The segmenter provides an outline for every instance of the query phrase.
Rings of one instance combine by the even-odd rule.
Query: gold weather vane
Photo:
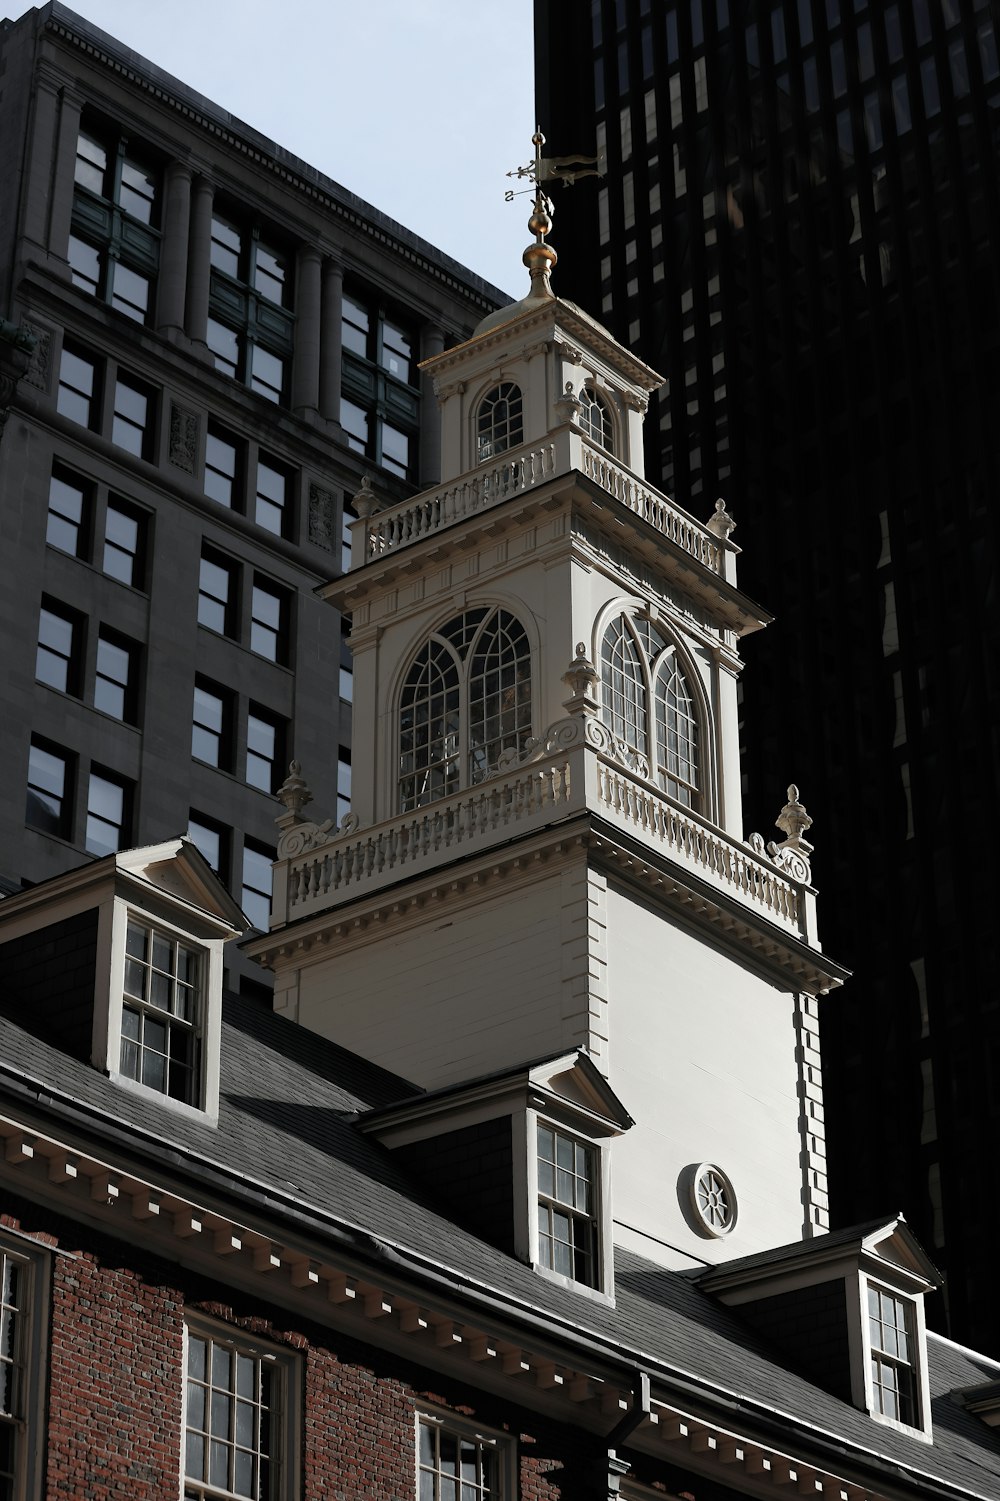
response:
[[[545,136],[537,128],[532,140],[535,147],[535,160],[507,173],[508,178],[529,179],[541,197],[541,184],[559,180],[570,186],[579,178],[589,176],[603,176],[606,168],[606,156],[603,152],[594,157],[576,154],[559,157],[542,157],[541,148],[545,143]],[[512,202],[518,191],[510,189],[505,192],[505,201]],[[546,203],[551,214],[551,206],[546,197]],[[529,188],[520,191],[527,192],[533,191]]]

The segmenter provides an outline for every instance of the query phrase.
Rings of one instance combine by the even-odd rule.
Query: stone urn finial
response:
[[[312,794],[307,784],[301,776],[301,764],[296,760],[291,760],[289,767],[289,774],[275,795],[285,806],[286,814],[281,816],[285,820],[289,814],[295,821],[300,821],[303,809],[312,799]]]
[[[367,474],[362,477],[360,490],[351,498],[357,516],[362,519],[368,519],[380,506],[380,502],[373,489],[371,476]]]
[[[733,517],[727,512],[724,499],[720,498],[716,500],[714,513],[706,524],[707,529],[722,540],[727,540],[737,524]]]
[[[785,834],[786,838],[778,848],[789,848],[808,854],[812,852],[813,846],[801,836],[812,826],[812,820],[799,798],[799,789],[794,783],[787,787],[787,801],[775,821],[775,826]]]
[[[564,706],[571,715],[597,715],[596,686],[599,681],[599,673],[587,655],[587,648],[585,642],[579,642],[576,647],[575,657],[563,675],[563,680],[571,691],[571,698],[565,702]]]
[[[564,392],[555,402],[555,409],[560,421],[565,422],[574,422],[581,410],[582,404],[574,389],[572,380],[566,380]]]

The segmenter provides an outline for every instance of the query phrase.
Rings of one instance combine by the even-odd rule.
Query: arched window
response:
[[[486,462],[523,442],[522,397],[520,388],[512,382],[503,382],[495,387],[484,396],[479,407],[477,421],[477,440],[478,462]]]
[[[614,737],[649,762],[651,773],[667,793],[689,807],[700,806],[698,754],[698,718],[694,699],[673,643],[647,619],[620,615],[609,624],[602,643],[602,720]]]
[[[430,637],[414,659],[404,681],[400,702],[399,807],[404,813],[489,778],[503,749],[523,750],[531,731],[531,678],[530,645],[525,630],[516,617],[504,609],[481,606],[455,617]]]
[[[613,427],[609,410],[604,400],[589,385],[581,391],[580,397],[581,407],[579,417],[579,425],[584,433],[609,452],[613,452]]]

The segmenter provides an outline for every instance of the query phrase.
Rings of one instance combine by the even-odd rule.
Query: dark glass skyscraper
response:
[[[998,323],[1000,86],[996,7],[987,0],[595,0],[590,9],[564,0],[536,0],[538,115],[554,153],[607,151],[607,176],[558,192],[556,289],[589,309],[667,378],[648,426],[647,472],[700,518],[721,493],[739,524],[742,583],[776,610],[777,623],[747,645],[746,826],[767,826],[794,777],[814,818],[825,947],[857,972],[848,988],[825,1003],[824,1055],[834,1225],[901,1207],[948,1279],[934,1318],[957,1338],[999,1351],[1000,1308],[994,1253],[1000,1179],[995,1142],[1000,1119],[1000,935],[997,864],[1000,733],[1000,632],[997,613],[1000,327]]]

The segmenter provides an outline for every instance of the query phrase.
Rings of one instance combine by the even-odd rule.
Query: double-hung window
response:
[[[64,838],[70,837],[73,818],[73,786],[75,763],[71,754],[33,735],[30,743],[27,788],[26,821],[28,826],[45,833]]]
[[[418,1417],[418,1449],[419,1501],[500,1501],[504,1491],[504,1473],[508,1452],[505,1441],[485,1435],[470,1425],[424,1413]]]
[[[195,683],[192,731],[192,757],[223,770],[231,770],[233,739],[232,735],[233,705],[232,695],[205,679],[197,678]]]
[[[98,638],[94,693],[94,707],[122,722],[133,724],[138,722],[138,686],[140,646],[103,627]]]
[[[204,955],[200,949],[146,923],[130,918],[127,925],[121,1028],[121,1074],[175,1100],[196,1106],[200,1090],[200,1050],[203,1026]]]
[[[97,429],[100,418],[100,363],[84,350],[65,341],[61,353],[57,395],[57,409],[60,414],[85,428]]]
[[[68,252],[72,283],[138,323],[147,323],[151,317],[159,253],[158,219],[160,194],[160,172],[146,149],[113,129],[86,122],[78,135],[72,223]]]
[[[143,588],[145,581],[148,536],[150,520],[149,515],[129,502],[116,497],[108,500],[105,523],[105,537],[102,558],[102,572],[131,588]]]
[[[274,851],[247,840],[244,845],[242,872],[241,905],[246,916],[256,928],[266,932],[269,925],[272,894]]]
[[[872,1407],[875,1414],[911,1427],[920,1425],[917,1403],[918,1383],[917,1349],[914,1324],[913,1302],[870,1282],[867,1287]]]
[[[93,768],[89,778],[85,847],[89,853],[100,857],[117,852],[128,842],[131,813],[132,785],[112,774]]]
[[[184,1501],[212,1501],[216,1498],[244,1498],[248,1501],[287,1501],[294,1491],[290,1472],[293,1364],[287,1356],[240,1336],[200,1327],[187,1330],[184,1453]]]
[[[84,626],[81,617],[61,607],[54,601],[43,598],[39,617],[38,640],[36,656],[36,680],[69,695],[78,695],[80,690],[80,668],[83,645]]]
[[[156,402],[154,392],[134,378],[119,374],[115,384],[111,436],[113,442],[136,457],[150,459],[153,451]]]
[[[47,544],[74,557],[88,557],[90,548],[90,524],[93,486],[88,482],[57,463],[53,468],[50,482],[46,537]]]
[[[0,1240],[0,1501],[16,1501],[36,1493],[38,1477],[31,1472],[43,1455],[43,1448],[33,1430],[43,1414],[41,1313],[44,1303],[46,1265],[41,1255],[26,1253]]]
[[[400,318],[373,298],[354,290],[344,292],[342,307],[343,373],[341,420],[349,447],[364,454],[398,477],[414,478],[420,409],[420,396],[416,366],[416,340],[413,331]]]
[[[287,400],[294,332],[291,257],[278,243],[279,237],[217,209],[212,218],[210,302],[207,341],[217,368],[273,402],[281,403]]]
[[[537,1127],[538,1265],[587,1286],[597,1286],[599,1282],[599,1219],[596,1153],[593,1147],[540,1120]]]

